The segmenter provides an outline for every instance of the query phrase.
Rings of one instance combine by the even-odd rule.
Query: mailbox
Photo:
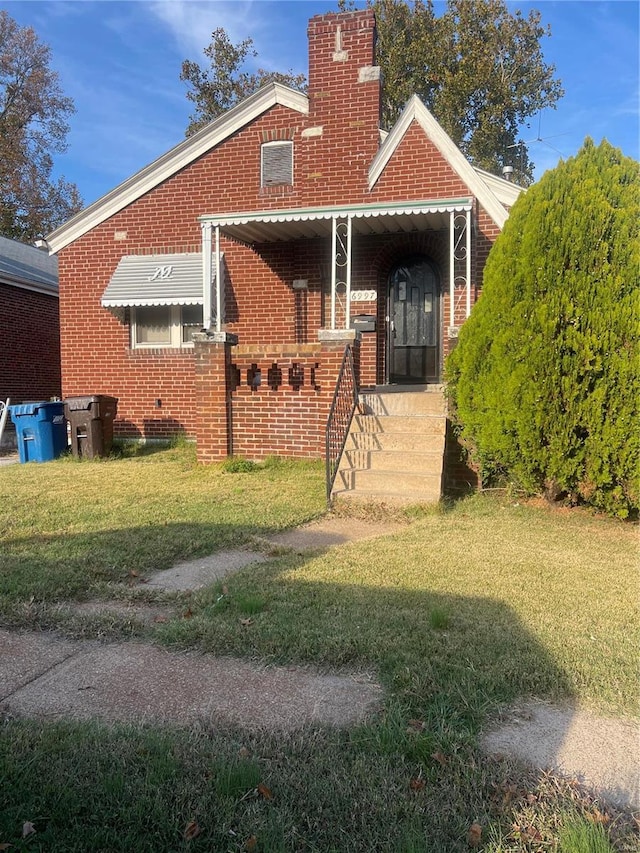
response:
[[[376,332],[376,317],[372,314],[358,314],[351,317],[351,328],[359,332]]]

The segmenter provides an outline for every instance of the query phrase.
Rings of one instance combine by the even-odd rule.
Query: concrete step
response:
[[[369,499],[403,503],[436,502],[440,499],[441,491],[446,425],[446,403],[442,388],[422,387],[384,389],[377,393],[362,393],[359,398],[359,411],[353,420],[334,486],[333,495],[340,498]]]
[[[365,493],[357,491],[344,489],[346,490],[337,490],[332,493],[333,497],[339,500],[348,500],[363,503],[382,503],[386,504],[404,506],[412,504],[437,504],[440,498],[434,495],[426,496],[421,493],[415,494],[408,492],[403,493],[375,492],[367,492]]]
[[[344,497],[346,493],[362,498],[372,496],[381,496],[386,495],[414,503],[427,503],[439,501],[441,492],[442,478],[441,474],[416,474],[404,473],[399,476],[397,471],[357,471],[352,469],[338,472],[334,490],[334,495]]]
[[[362,393],[359,398],[360,408],[363,413],[377,415],[416,415],[427,414],[444,415],[446,411],[446,402],[442,390],[429,391],[421,390],[401,392]]]
[[[339,500],[367,503],[372,502],[383,503],[389,505],[404,506],[412,504],[438,504],[440,497],[440,493],[427,496],[422,493],[413,493],[406,491],[402,493],[374,492],[364,492],[352,490],[335,488],[331,496]]]
[[[394,472],[398,474],[409,472],[424,474],[440,474],[442,467],[442,452],[413,452],[374,450],[345,450],[340,468],[347,469]]]
[[[444,453],[445,433],[444,425],[430,423],[429,427],[437,427],[437,431],[430,432],[422,430],[421,425],[416,425],[420,431],[404,432],[389,432],[369,433],[351,432],[347,438],[346,450],[370,450],[414,452],[418,451]]]
[[[427,415],[423,416],[409,415],[392,415],[384,416],[356,414],[354,418],[352,429],[354,433],[358,432],[367,434],[388,433],[425,434],[440,434],[444,435],[446,427],[446,418],[442,415]]]

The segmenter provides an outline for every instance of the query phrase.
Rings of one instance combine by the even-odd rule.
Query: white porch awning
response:
[[[130,306],[173,305],[203,305],[203,274],[202,253],[190,253],[143,255],[130,255],[122,257],[102,296],[101,302],[104,307],[110,308]]]
[[[290,241],[318,237],[331,237],[333,220],[350,218],[353,235],[364,235],[395,233],[414,233],[428,229],[447,230],[451,213],[461,213],[472,210],[473,202],[471,198],[457,199],[442,199],[379,205],[336,206],[316,208],[240,213],[229,215],[204,215],[199,218],[201,222],[209,224],[226,235],[247,244]]]

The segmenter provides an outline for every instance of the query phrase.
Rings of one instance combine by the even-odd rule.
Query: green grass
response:
[[[604,827],[600,824],[590,823],[582,819],[575,819],[566,823],[561,829],[559,835],[559,853],[613,853],[613,849],[609,841]]]
[[[471,823],[482,825],[484,849],[497,853],[560,848],[561,833],[576,820],[596,822],[607,810],[572,787],[481,756],[476,742],[481,728],[502,705],[523,696],[568,700],[609,713],[637,714],[637,531],[629,524],[497,498],[475,497],[435,512],[414,509],[398,517],[410,521],[399,534],[306,555],[275,548],[267,562],[253,566],[190,596],[150,591],[140,579],[177,561],[223,548],[243,546],[323,513],[322,466],[271,461],[248,472],[197,466],[190,446],[92,463],[67,461],[0,469],[1,532],[0,623],[6,627],[56,628],[64,634],[105,637],[136,633],[169,646],[335,670],[372,672],[384,683],[386,699],[380,718],[352,730],[310,729],[289,736],[201,726],[188,730],[6,720],[0,730],[0,841],[24,850],[242,850],[255,836],[257,851],[464,851]],[[96,598],[173,603],[177,618],[133,631],[116,620],[65,615],[55,603]],[[631,824],[609,810],[605,831],[618,851],[637,849]],[[36,834],[20,840],[24,820],[36,824]],[[195,820],[200,832],[186,840],[185,828]]]
[[[0,539],[3,551],[3,564],[0,568],[0,618],[17,619],[19,614],[10,613],[15,603],[33,599],[37,602],[85,598],[105,592],[105,588],[173,565],[177,560],[200,556],[223,548],[244,546],[252,536],[265,535],[306,521],[324,512],[322,466],[314,463],[295,465],[273,461],[252,473],[225,473],[220,465],[204,466],[196,464],[194,447],[184,446],[117,460],[78,462],[71,458],[49,463],[4,467],[0,481]]]

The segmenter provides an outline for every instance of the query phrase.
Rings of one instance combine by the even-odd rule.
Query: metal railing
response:
[[[327,421],[326,430],[326,476],[327,502],[329,503],[340,460],[346,441],[358,399],[358,391],[352,346],[347,345],[344,354],[337,380],[333,399]]]

